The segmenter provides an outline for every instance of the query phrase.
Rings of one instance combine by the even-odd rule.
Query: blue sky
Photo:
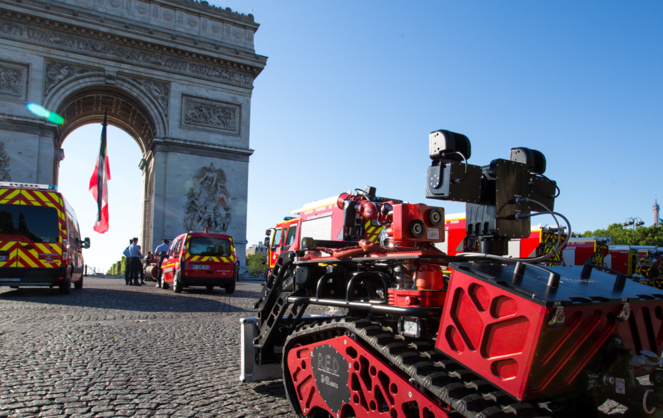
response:
[[[582,1],[490,2],[398,1],[214,1],[210,3],[253,15],[261,26],[255,36],[256,53],[269,57],[266,68],[255,81],[251,112],[251,149],[247,237],[250,245],[263,239],[264,230],[304,203],[368,185],[376,186],[380,195],[445,207],[448,214],[465,210],[462,204],[425,199],[425,175],[428,164],[428,133],[440,128],[467,134],[472,143],[471,164],[484,165],[497,158],[508,158],[510,147],[523,146],[542,151],[547,159],[547,176],[558,182],[561,192],[554,208],[569,218],[574,231],[594,230],[638,216],[651,226],[654,198],[663,201],[660,167],[663,127],[663,2]],[[119,130],[109,132],[111,230],[103,236],[92,231],[94,202],[86,188],[93,168],[100,129],[99,125],[80,129],[65,140],[60,187],[79,213],[83,234],[92,238],[92,248],[85,254],[89,264],[106,268],[121,255],[126,239],[139,233],[141,186],[138,146]],[[73,184],[85,165],[83,187]]]

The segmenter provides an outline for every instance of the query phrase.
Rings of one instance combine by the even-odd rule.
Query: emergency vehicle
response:
[[[604,259],[604,265],[609,268],[625,275],[628,277],[632,277],[636,271],[636,267],[638,266],[638,253],[629,245],[609,245],[607,254]]]
[[[273,268],[280,254],[287,251],[297,251],[300,247],[302,237],[309,237],[317,240],[334,241],[342,241],[345,234],[352,234],[376,243],[380,241],[380,236],[384,229],[384,226],[377,225],[370,219],[363,222],[362,226],[352,231],[345,229],[343,208],[339,205],[340,197],[338,195],[306,204],[300,208],[291,212],[292,216],[285,217],[283,221],[266,231],[265,245],[268,249],[269,255],[269,270]],[[375,188],[368,186],[363,191],[357,190],[358,192],[375,197]],[[348,195],[344,193],[340,196]]]
[[[57,186],[49,185],[7,182],[0,182],[0,286],[8,286],[16,288],[23,286],[58,286],[62,293],[69,293],[72,283],[77,290],[83,288],[84,261],[82,249],[90,247],[90,238],[81,239],[78,222],[74,210],[57,190]]]
[[[550,253],[561,239],[563,240],[566,234],[558,234],[557,229],[539,225],[532,229],[529,237],[511,239],[508,244],[508,255],[513,257],[522,258],[531,258]],[[475,244],[467,240],[465,213],[446,214],[445,221],[445,241],[435,245],[448,255],[453,256],[465,252],[476,251]],[[555,256],[551,257],[551,261],[559,261],[561,257],[558,252]]]
[[[172,242],[166,258],[162,264],[162,279],[160,284],[163,289],[168,289],[171,285],[176,293],[181,292],[184,287],[195,286],[204,286],[211,291],[215,286],[224,288],[229,295],[234,292],[238,276],[237,259],[232,237],[229,235],[217,233],[211,233],[206,230],[202,232],[190,232],[179,235]]]
[[[647,246],[632,246],[631,251],[633,255],[634,275],[647,284],[660,289],[663,288],[663,247]]]
[[[576,237],[570,239],[568,244],[564,251],[563,257],[566,265],[583,265],[588,263],[594,265],[611,267],[605,262],[613,260],[609,257],[611,239],[604,237]]]
[[[311,237],[317,240],[343,241],[344,228],[344,213],[342,208],[338,205],[339,197],[335,196],[306,204],[301,208],[291,212],[294,216],[286,217],[273,228],[268,229],[266,233],[265,244],[269,252],[269,270],[273,269],[280,254],[287,251],[294,251],[300,249],[301,237]],[[564,239],[565,235],[559,236],[556,229],[538,225],[532,230],[529,237],[520,239],[512,239],[508,246],[508,255],[523,258],[530,258],[551,252],[560,239]],[[467,242],[465,213],[447,214],[445,220],[445,241],[435,245],[448,255],[453,256],[462,252],[475,251],[471,242]],[[358,231],[359,235],[364,234],[365,238],[378,244],[384,228],[368,220],[363,222],[363,231]],[[557,253],[550,261],[560,261],[561,253]]]

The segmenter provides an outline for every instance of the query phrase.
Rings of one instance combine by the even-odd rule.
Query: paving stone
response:
[[[256,315],[252,306],[259,296],[259,282],[238,282],[234,295],[227,295],[219,288],[209,293],[203,288],[186,289],[180,294],[150,286],[124,287],[122,278],[86,277],[83,290],[73,289],[67,296],[45,288],[0,289],[0,390],[0,417],[61,417],[65,416],[118,417],[150,416],[155,417],[289,417],[293,415],[279,382],[274,391],[255,391],[257,383],[239,383],[240,345],[240,318]]]

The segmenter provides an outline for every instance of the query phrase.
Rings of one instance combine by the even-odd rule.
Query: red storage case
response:
[[[578,376],[608,339],[614,335],[622,336],[624,348],[638,352],[644,349],[660,354],[663,343],[663,293],[659,290],[598,271],[592,271],[589,278],[580,280],[582,267],[545,267],[522,264],[508,266],[491,264],[451,263],[453,271],[448,285],[448,296],[437,337],[436,347],[519,400],[535,399],[575,390],[586,390]]]

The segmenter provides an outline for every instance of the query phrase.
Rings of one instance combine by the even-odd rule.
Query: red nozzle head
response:
[[[339,209],[343,209],[343,202],[346,200],[354,198],[354,195],[352,195],[348,193],[343,193],[341,194],[340,194],[337,200],[337,207],[338,205]]]

